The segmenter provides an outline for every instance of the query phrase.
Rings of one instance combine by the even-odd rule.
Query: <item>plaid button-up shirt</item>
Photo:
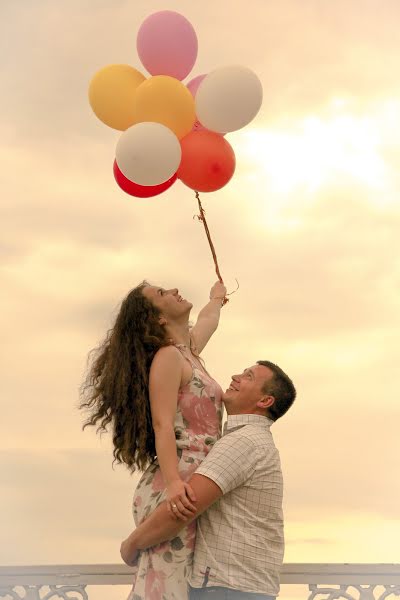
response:
[[[217,441],[196,472],[213,480],[222,490],[223,496],[198,518],[193,570],[188,581],[195,588],[214,586],[221,586],[248,592],[261,593],[276,596],[279,592],[279,578],[284,552],[283,518],[282,507],[283,485],[279,453],[275,446],[270,429],[272,421],[266,417],[250,414],[228,416],[222,439]]]

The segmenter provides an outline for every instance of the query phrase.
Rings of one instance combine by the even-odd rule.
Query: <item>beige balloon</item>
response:
[[[222,133],[235,131],[242,128],[252,121],[261,107],[263,95],[261,82],[255,73],[247,67],[234,65],[220,68],[209,73],[201,83],[197,91],[195,101],[197,118],[203,126],[210,130]]]
[[[117,144],[116,151],[116,162],[123,175],[137,184],[147,186],[160,184],[166,181],[176,173],[181,160],[181,147],[178,139],[172,131],[163,125],[152,122],[144,122],[133,125],[122,134]]]

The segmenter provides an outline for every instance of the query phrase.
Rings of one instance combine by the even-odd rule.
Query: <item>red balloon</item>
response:
[[[223,187],[231,178],[235,170],[235,155],[231,146],[220,134],[206,130],[201,131],[193,131],[180,140],[182,151],[182,156],[181,163],[177,172],[178,178],[186,185],[195,191],[204,192],[208,192],[215,191]]]
[[[115,159],[114,164],[113,171],[116,182],[122,190],[132,196],[144,198],[152,197],[160,194],[170,188],[177,179],[177,175],[176,173],[168,180],[160,184],[153,186],[146,186],[140,185],[126,178],[119,168]]]

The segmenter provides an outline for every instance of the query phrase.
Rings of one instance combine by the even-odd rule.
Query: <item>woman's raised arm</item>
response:
[[[226,293],[226,287],[221,283],[218,280],[211,289],[210,294],[210,300],[199,313],[197,321],[191,331],[195,344],[197,352],[200,354],[217,328],[219,323],[220,313]]]

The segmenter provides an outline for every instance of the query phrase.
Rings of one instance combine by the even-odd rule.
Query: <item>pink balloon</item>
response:
[[[190,22],[182,15],[176,12],[166,10],[152,14],[142,23],[137,36],[137,50],[141,61],[145,68],[153,75],[168,75],[180,80],[184,79],[192,69],[197,58],[198,44],[196,33]]]
[[[200,84],[204,79],[206,76],[206,74],[202,74],[197,76],[187,83],[187,87],[191,93],[193,97],[194,98],[195,98],[198,88]]]
[[[198,88],[201,83],[206,76],[206,74],[202,74],[197,76],[187,83],[186,86],[189,90],[194,98],[195,98],[197,91]],[[193,126],[192,131],[198,131],[205,130],[205,129],[198,119],[197,118]]]

